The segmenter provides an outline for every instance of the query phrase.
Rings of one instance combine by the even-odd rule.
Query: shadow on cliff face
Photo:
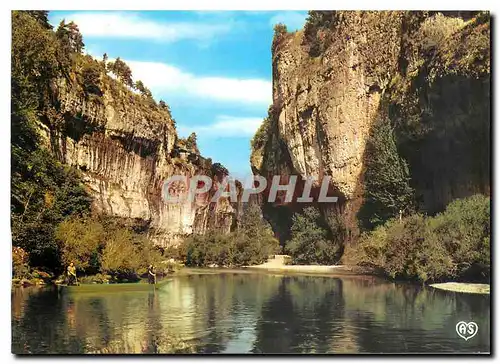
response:
[[[490,80],[489,73],[478,78],[455,74],[448,74],[429,82],[429,73],[431,65],[427,61],[421,68],[417,77],[412,80],[410,88],[396,102],[391,89],[383,96],[378,119],[373,124],[363,158],[365,169],[359,184],[364,191],[364,199],[357,216],[362,226],[368,229],[392,217],[397,217],[401,208],[405,216],[415,210],[428,214],[434,214],[441,211],[454,199],[467,197],[477,193],[490,194],[490,140],[491,136],[490,107]],[[413,194],[413,200],[409,205],[404,195],[410,192],[401,187],[404,182],[407,164],[409,186]],[[393,155],[384,157],[380,155],[391,149],[391,143],[394,143]],[[389,124],[382,130],[377,129],[384,120]],[[373,223],[373,216],[379,214],[382,218]],[[386,166],[379,163],[385,158]],[[381,136],[380,131],[387,134]],[[372,197],[378,193],[378,198]]]
[[[413,186],[416,191],[420,209],[430,214],[442,211],[453,199],[466,197],[477,193],[490,194],[490,137],[491,133],[490,110],[490,85],[489,74],[479,79],[456,75],[448,75],[430,84],[414,85],[414,92],[418,93],[421,116],[418,125],[405,124],[400,105],[392,105],[391,118],[394,123],[400,153],[409,162]]]
[[[398,64],[390,72],[387,89],[376,85],[369,88],[368,93],[382,93],[378,116],[374,122],[362,161],[365,170],[360,177],[355,192],[348,201],[342,201],[334,206],[321,209],[323,214],[331,209],[342,218],[346,232],[346,242],[354,241],[359,234],[358,224],[368,229],[400,214],[407,215],[415,211],[431,214],[441,211],[454,199],[466,197],[477,193],[490,194],[490,115],[489,14],[474,12],[444,12],[444,19],[435,12],[406,12],[403,19]],[[279,136],[276,117],[271,110],[266,128],[260,135],[268,134],[257,155],[258,173],[264,175],[268,171],[284,175],[296,174],[287,147]],[[329,44],[321,37],[331,32],[339,14],[330,12],[315,12],[306,25],[304,41],[309,44],[316,42],[324,48],[314,50],[321,54]],[[291,219],[294,212],[299,212],[307,205],[290,204],[280,207],[264,206],[264,213],[279,235],[282,245],[290,236]],[[369,163],[370,159],[377,158],[377,151],[369,146],[375,142],[376,128],[385,123],[383,130],[379,135],[379,151],[390,145],[390,152],[375,165]],[[448,20],[458,17],[469,23]],[[382,55],[371,54],[371,58],[383,59]],[[278,98],[274,107],[279,108],[282,101]],[[306,110],[303,119],[311,114]],[[394,175],[387,179],[386,172]],[[379,189],[373,196],[373,188]],[[390,23],[389,28],[393,30],[394,24]]]
[[[302,195],[305,189],[305,181],[300,178],[302,174],[294,168],[289,150],[285,142],[281,139],[275,107],[271,105],[267,117],[257,132],[252,142],[252,155],[251,160],[253,173],[265,177],[268,181],[266,189],[260,194],[259,199],[264,217],[272,226],[275,235],[283,248],[290,239],[294,213],[301,214],[305,208],[313,206],[321,212],[321,224],[325,224],[333,242],[337,243],[341,242],[339,252],[340,256],[343,251],[343,244],[356,234],[357,224],[353,223],[352,204],[345,197],[333,184],[329,183],[326,196],[331,197],[337,197],[338,201],[334,203],[318,202],[321,191],[323,176],[319,176],[319,181],[312,186],[308,195],[313,198],[313,202],[307,203],[297,201]],[[277,202],[268,202],[272,180],[275,175],[280,175],[280,185],[289,184],[289,176],[298,176],[291,201],[285,202],[278,197]],[[305,117],[310,117],[307,110]]]

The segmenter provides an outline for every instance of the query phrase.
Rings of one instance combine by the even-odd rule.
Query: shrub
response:
[[[136,233],[126,228],[116,228],[107,234],[106,243],[101,256],[101,271],[118,279],[136,280],[145,270],[151,264],[158,266],[163,259],[161,254],[157,248],[147,238]]]
[[[379,268],[392,278],[412,279],[424,282],[450,279],[486,280],[490,275],[490,202],[487,196],[476,195],[468,198],[453,201],[444,212],[433,217],[426,217],[418,213],[399,220],[393,219],[378,227],[373,231],[362,235],[356,247],[349,248],[344,258],[345,262]]]
[[[135,86],[132,79],[132,72],[129,66],[123,61],[119,57],[113,62],[108,63],[108,67],[111,71],[119,79],[126,85],[132,88]]]
[[[101,262],[101,268],[103,272],[113,275],[132,275],[140,266],[138,256],[138,252],[133,242],[133,237],[131,232],[127,230],[117,230],[108,235],[108,239],[102,253]]]
[[[281,37],[287,34],[288,30],[286,25],[282,23],[279,23],[275,24],[273,29],[274,31],[274,41],[280,40],[278,39]]]
[[[309,55],[313,57],[317,57],[328,47],[330,40],[324,35],[331,29],[332,29],[338,20],[337,12],[333,11],[309,11],[304,28],[304,43],[309,47]]]
[[[145,235],[134,232],[132,228],[124,225],[122,221],[110,218],[102,218],[95,220],[88,218],[73,218],[60,223],[56,230],[62,261],[66,267],[73,260],[78,270],[88,274],[94,273],[99,278],[98,272],[113,276],[113,279],[136,279],[142,273],[146,272],[147,267],[151,264],[158,266],[164,260],[161,253]]]
[[[23,249],[19,247],[12,247],[12,273],[13,277],[18,279],[26,277],[29,271],[28,260],[28,256],[27,252]]]
[[[175,255],[171,250],[169,254],[181,259],[188,266],[196,266],[200,267],[214,265],[226,267],[260,264],[266,261],[270,255],[276,254],[279,250],[279,242],[275,239],[269,226],[263,219],[261,215],[259,206],[255,204],[250,204],[244,213],[237,230],[228,234],[222,233],[215,231],[211,231],[204,235],[192,235],[186,238],[183,243],[179,246]]]
[[[33,278],[37,278],[47,281],[53,278],[53,275],[47,272],[42,271],[38,270],[33,270],[31,273],[31,277]]]
[[[464,19],[449,17],[439,13],[434,16],[427,18],[422,24],[416,37],[420,40],[420,44],[424,51],[432,48],[439,49],[444,47],[449,37],[459,29],[465,25]]]
[[[434,281],[446,277],[448,273],[453,271],[453,263],[444,247],[431,238],[433,232],[429,229],[428,220],[423,215],[415,214],[405,219],[401,222],[393,222],[388,233],[388,240],[386,246],[386,257],[385,270],[388,275],[393,278],[398,277],[423,281],[431,280]]]
[[[59,224],[56,229],[55,236],[59,243],[59,247],[61,254],[61,260],[65,267],[73,261],[78,270],[85,271],[91,271],[96,272],[99,268],[99,258],[98,256],[100,248],[104,245],[105,234],[103,226],[98,222],[83,218],[73,218],[64,221]]]
[[[251,146],[252,152],[258,151],[263,148],[266,144],[269,137],[270,132],[270,128],[272,117],[272,107],[269,107],[268,112],[268,116],[264,119],[251,140]]]
[[[200,153],[197,145],[197,136],[194,132],[190,134],[186,140],[186,148],[191,151],[197,154],[199,154]]]
[[[84,64],[82,68],[82,83],[85,91],[89,93],[98,95],[102,95],[101,86],[101,72],[102,70],[99,62],[92,59],[85,58]]]
[[[152,94],[150,90],[144,85],[142,81],[139,80],[135,82],[134,87],[137,90],[141,93],[141,95],[151,98],[152,96]]]
[[[340,246],[336,244],[330,233],[329,229],[318,210],[313,207],[308,207],[301,213],[294,214],[291,230],[291,239],[284,248],[291,256],[294,264],[331,264],[337,262],[340,251]]]
[[[430,223],[433,233],[433,238],[449,252],[451,258],[456,266],[456,277],[471,277],[479,279],[490,277],[490,198],[480,195],[475,195],[468,198],[456,200],[449,204],[444,212],[431,219]]]
[[[29,153],[24,153],[13,159],[11,209],[12,215],[12,236],[14,246],[20,246],[28,253],[30,266],[46,267],[52,270],[57,269],[60,265],[58,248],[55,236],[55,227],[64,219],[71,215],[80,215],[89,210],[91,199],[81,183],[78,172],[71,168],[61,165],[48,151],[40,149]]]

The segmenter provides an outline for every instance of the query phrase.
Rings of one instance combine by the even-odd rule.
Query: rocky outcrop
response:
[[[214,176],[211,161],[193,153],[176,153],[177,133],[169,110],[156,104],[153,100],[133,93],[122,84],[103,75],[107,79],[102,84],[102,94],[95,95],[82,92],[80,84],[59,78],[52,86],[53,100],[57,112],[47,118],[47,122],[42,126],[49,146],[62,162],[77,168],[82,172],[83,180],[94,200],[93,207],[95,211],[113,216],[140,221],[147,225],[150,236],[157,243],[164,246],[176,242],[180,236],[192,233],[203,233],[209,228],[217,228],[228,232],[231,228],[237,215],[237,205],[233,205],[226,199],[220,199],[218,203],[209,203],[215,189],[191,202],[186,199],[179,203],[167,203],[162,193],[164,181],[174,175],[182,175],[189,178],[198,174]],[[178,194],[185,190],[172,188]]]
[[[402,156],[409,161],[412,183],[422,209],[429,212],[439,211],[452,199],[479,191],[488,192],[489,181],[489,15],[468,12],[447,14],[418,12],[362,12],[340,11],[336,12],[313,12],[304,30],[292,33],[277,33],[273,42],[273,104],[253,147],[251,162],[254,173],[311,176],[320,180],[325,174],[332,177],[332,191],[339,197],[339,204],[320,206],[324,213],[338,216],[348,230],[347,236],[355,237],[359,232],[356,214],[363,203],[365,150],[372,125],[377,118],[388,115],[396,131],[398,147]],[[454,163],[459,150],[461,155],[473,153],[481,167],[469,161],[459,167]],[[427,127],[418,136],[409,130],[414,124]],[[475,142],[467,142],[468,130],[475,130]],[[293,202],[287,207],[292,210],[301,208]],[[266,205],[266,211],[274,209]]]

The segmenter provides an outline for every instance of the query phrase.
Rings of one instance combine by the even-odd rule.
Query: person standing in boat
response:
[[[67,269],[68,281],[68,285],[76,285],[77,283],[76,268],[73,261],[72,261],[68,267]]]
[[[156,274],[155,269],[153,265],[149,265],[148,270],[148,280],[150,284],[156,284]]]

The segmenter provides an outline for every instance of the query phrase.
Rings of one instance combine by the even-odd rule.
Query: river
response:
[[[55,288],[16,288],[12,290],[12,351],[17,354],[144,353],[414,353],[473,353],[490,351],[490,296],[450,292],[409,284],[388,282],[374,277],[328,277],[275,275],[263,273],[200,274],[174,277],[157,292],[61,294]],[[458,336],[455,327],[459,321],[474,321],[479,327],[477,334],[467,341]]]

